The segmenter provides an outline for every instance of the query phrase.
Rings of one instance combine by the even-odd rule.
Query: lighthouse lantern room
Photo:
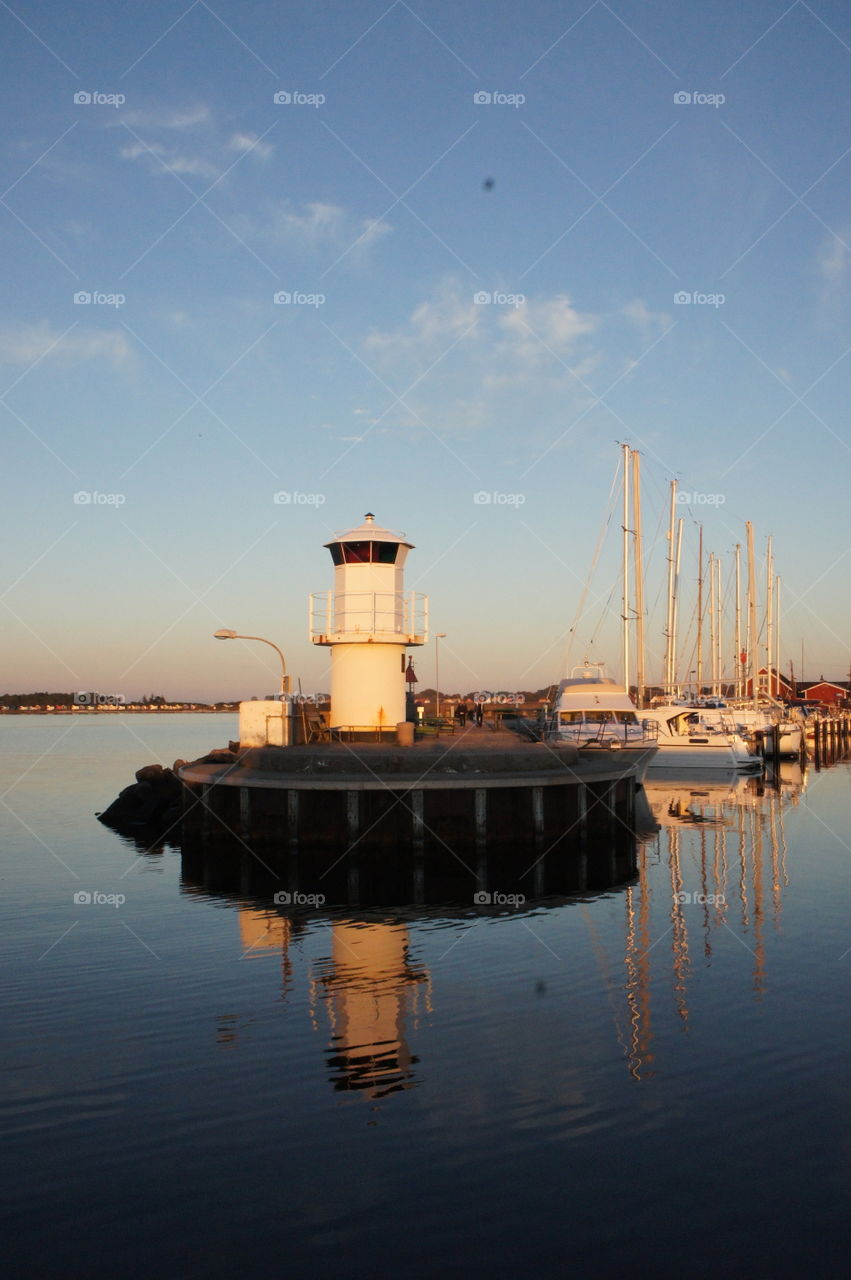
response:
[[[405,719],[405,649],[427,643],[428,601],[427,596],[404,590],[404,565],[411,546],[402,533],[377,526],[373,513],[367,513],[361,526],[339,534],[327,544],[335,567],[333,590],[310,596],[310,637],[313,643],[331,648],[331,727],[367,734],[383,728],[391,728]]]

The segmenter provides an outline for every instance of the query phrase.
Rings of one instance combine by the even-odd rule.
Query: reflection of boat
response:
[[[623,752],[621,758],[635,760],[637,782],[642,782],[650,762],[656,752],[655,728],[640,721],[634,704],[624,686],[604,676],[600,664],[585,664],[574,669],[570,677],[560,682],[545,723],[545,737],[550,740],[573,743],[582,748],[596,747]]]
[[[678,770],[668,770],[670,777],[655,775],[645,783],[644,790],[654,818],[663,826],[680,825],[693,825],[715,821],[725,804],[741,802],[749,790],[751,779],[736,771],[695,771],[687,782],[683,781]]]

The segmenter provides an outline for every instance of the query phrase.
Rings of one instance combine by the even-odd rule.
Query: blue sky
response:
[[[851,13],[839,4],[427,3],[198,4],[3,5],[2,288],[0,295],[0,379],[4,447],[2,688],[78,689],[205,698],[250,696],[274,688],[274,655],[260,647],[214,644],[220,625],[275,639],[306,690],[327,688],[326,655],[307,641],[307,594],[332,585],[326,539],[370,510],[414,541],[406,585],[430,595],[432,630],[444,631],[440,681],[446,689],[541,687],[588,652],[619,670],[618,516],[614,514],[568,660],[564,649],[605,518],[621,440],[643,453],[650,676],[661,675],[667,482],[675,475],[686,494],[682,670],[689,670],[698,520],[706,549],[722,557],[728,598],[733,548],[753,520],[760,561],[770,533],[783,586],[783,664],[805,652],[807,677],[848,675],[850,244]],[[416,659],[423,684],[433,683],[433,643]]]

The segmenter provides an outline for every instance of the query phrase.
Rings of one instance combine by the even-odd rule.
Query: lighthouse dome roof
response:
[[[334,538],[324,545],[329,548],[339,543],[358,542],[384,542],[402,545],[410,549],[414,546],[407,540],[404,532],[382,527],[376,524],[374,513],[367,512],[361,525],[345,531],[335,533]]]

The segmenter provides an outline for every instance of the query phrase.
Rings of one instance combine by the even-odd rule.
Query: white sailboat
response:
[[[644,710],[641,714],[648,721],[656,725],[659,751],[650,765],[650,776],[657,770],[674,770],[716,769],[740,772],[760,773],[763,767],[762,760],[751,752],[745,738],[738,732],[733,721],[712,723],[707,720],[704,709],[678,703],[671,703]]]

